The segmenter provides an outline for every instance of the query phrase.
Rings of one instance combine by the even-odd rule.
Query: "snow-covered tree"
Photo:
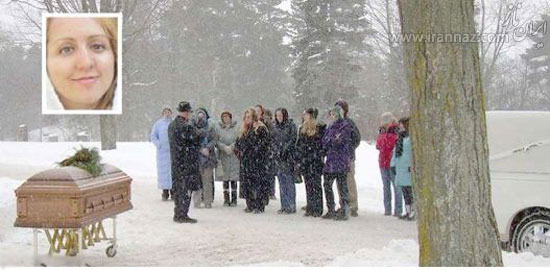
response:
[[[537,98],[539,99],[537,108],[549,110],[550,108],[550,31],[548,31],[548,27],[550,27],[550,14],[543,14],[540,21],[534,22],[531,26],[528,37],[533,43],[532,47],[527,49],[522,58],[527,62],[528,68],[533,71],[529,74],[529,84],[538,90]]]
[[[295,81],[294,95],[296,100],[295,110],[300,112],[307,108],[312,106],[324,109],[332,105],[339,98],[343,98],[349,101],[353,105],[357,99],[359,86],[356,79],[364,72],[359,60],[360,56],[366,54],[370,49],[363,40],[373,32],[365,15],[365,1],[355,0],[344,0],[340,1],[318,0],[309,1],[299,0],[292,2],[297,21],[296,27],[296,34],[293,38],[292,49],[295,58],[292,68],[292,76]]]

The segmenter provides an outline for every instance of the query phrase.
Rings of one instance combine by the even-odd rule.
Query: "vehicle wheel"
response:
[[[106,255],[111,258],[114,257],[117,253],[117,249],[112,245],[110,246],[106,249]]]
[[[512,243],[514,251],[518,253],[521,252],[530,252],[536,255],[541,255],[544,257],[550,257],[550,211],[536,211],[529,214],[519,222],[514,230]]]

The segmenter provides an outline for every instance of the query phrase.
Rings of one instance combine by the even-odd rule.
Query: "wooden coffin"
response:
[[[48,228],[80,228],[126,211],[132,209],[131,198],[131,178],[119,169],[104,163],[102,175],[93,178],[87,171],[74,167],[67,167],[51,169],[40,172],[31,177],[19,187],[15,191],[17,199],[17,217],[14,226],[19,227]]]

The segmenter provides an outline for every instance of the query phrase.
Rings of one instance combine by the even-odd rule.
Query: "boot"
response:
[[[408,220],[410,216],[411,210],[411,206],[409,205],[405,205],[405,209],[406,213],[403,215],[399,216],[399,220],[400,219]]]
[[[409,209],[410,213],[407,220],[411,221],[415,220],[415,212],[412,205],[408,207],[411,209]]]
[[[166,189],[164,189],[162,193],[162,201],[167,201],[169,196],[169,191]]]
[[[187,216],[183,217],[174,217],[174,222],[179,223],[197,223],[197,220],[189,217]]]
[[[269,205],[270,198],[269,197],[269,191],[267,190],[263,191],[266,192],[262,195],[264,195],[264,197],[262,201],[263,205],[265,206]]]
[[[334,219],[337,220],[347,220],[349,219],[350,209],[349,211],[349,206],[345,205],[344,206],[340,208],[336,215]]]
[[[327,213],[321,217],[324,219],[332,219],[336,216],[336,212],[332,209],[329,209]]]
[[[237,206],[237,191],[235,190],[234,189],[231,193],[231,199],[230,206]]]
[[[308,207],[306,207],[304,216],[309,217],[307,216],[312,216],[312,212],[310,208]]]
[[[224,201],[223,205],[226,206],[230,206],[230,202],[229,191],[225,191],[224,189]]]
[[[358,211],[356,209],[352,209],[354,210],[351,210],[351,214],[349,214],[353,217],[358,217]]]

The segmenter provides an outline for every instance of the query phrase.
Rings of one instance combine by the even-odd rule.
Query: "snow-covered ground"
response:
[[[118,150],[100,152],[106,162],[119,167],[133,178],[132,189],[132,201],[134,209],[118,216],[118,229],[119,245],[118,254],[113,258],[106,258],[104,251],[107,244],[101,243],[85,251],[82,258],[91,266],[418,266],[418,248],[415,223],[383,216],[382,187],[377,161],[378,152],[374,147],[363,142],[358,150],[356,169],[360,208],[359,217],[343,222],[302,217],[302,212],[294,215],[278,215],[279,201],[271,201],[263,215],[244,214],[244,201],[240,200],[237,208],[222,207],[222,183],[216,183],[215,203],[212,209],[190,209],[190,215],[200,221],[196,224],[177,224],[172,222],[173,202],[160,201],[160,193],[156,188],[155,149],[150,143],[117,143]],[[32,266],[32,229],[12,227],[16,216],[15,190],[23,181],[37,172],[54,166],[54,161],[59,161],[72,154],[79,145],[100,147],[98,143],[26,143],[0,142],[0,266]],[[530,254],[517,254],[503,252],[505,266],[550,266],[550,260]],[[305,205],[305,194],[304,185],[297,185],[297,207]],[[40,254],[46,254],[48,249],[44,234],[39,234]],[[58,255],[52,265],[69,265],[75,262]],[[109,230],[110,220],[104,223]]]

